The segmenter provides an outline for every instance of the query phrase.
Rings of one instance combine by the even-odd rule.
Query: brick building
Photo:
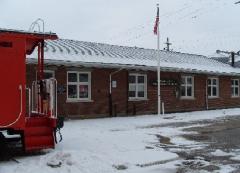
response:
[[[45,53],[45,78],[55,77],[58,82],[58,109],[59,115],[63,115],[68,117],[85,118],[128,115],[143,114],[151,114],[157,112],[157,76],[156,71],[157,59],[160,55],[161,63],[161,97],[164,104],[165,112],[174,112],[239,107],[240,103],[239,87],[240,69],[204,56],[174,52],[160,51],[131,47],[118,46],[96,43],[78,41],[63,39],[46,42]],[[34,54],[27,58],[27,81],[29,88],[36,77],[36,71],[37,56]]]

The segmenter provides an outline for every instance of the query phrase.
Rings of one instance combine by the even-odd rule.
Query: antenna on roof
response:
[[[171,47],[172,43],[170,43],[168,36],[167,38],[167,42],[164,44],[166,44],[166,48],[164,48],[164,50],[169,51],[170,51],[170,45]]]

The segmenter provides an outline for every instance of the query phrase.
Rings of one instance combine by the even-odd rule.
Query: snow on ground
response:
[[[62,142],[57,145],[55,150],[47,150],[45,155],[32,156],[16,158],[20,163],[12,161],[0,163],[0,173],[53,173],[57,172],[64,173],[112,173],[116,172],[137,173],[145,172],[154,173],[174,173],[180,161],[175,153],[168,151],[156,146],[160,143],[156,135],[170,136],[174,143],[178,145],[194,145],[199,146],[195,143],[188,143],[188,141],[177,136],[183,133],[180,128],[169,128],[168,123],[187,122],[210,119],[223,118],[228,115],[229,116],[239,115],[240,109],[226,109],[224,110],[201,111],[195,112],[168,114],[163,116],[151,115],[132,117],[125,117],[83,120],[70,120],[66,122],[62,132],[64,138]],[[60,167],[52,168],[47,164],[57,165]],[[121,171],[117,169],[125,169]],[[167,163],[161,164],[167,161]]]
[[[213,155],[216,156],[229,156],[234,155],[232,153],[228,153],[218,149],[215,151],[210,153]]]
[[[240,161],[240,156],[236,156],[234,157],[233,157],[230,159]]]

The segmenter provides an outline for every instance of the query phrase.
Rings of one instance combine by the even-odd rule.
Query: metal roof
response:
[[[216,60],[223,63],[231,65],[231,57],[223,56],[219,56],[221,57],[212,57],[212,59]],[[235,60],[234,67],[236,68],[240,68],[240,56],[235,56]]]
[[[240,69],[233,68],[229,65],[207,57],[206,56],[191,54],[169,51],[159,51],[152,49],[146,49],[142,48],[112,45],[106,44],[72,40],[68,39],[59,39],[57,40],[52,40],[46,41],[45,48],[45,56],[46,62],[56,64],[90,66],[118,67],[131,68],[138,68],[150,70],[155,70],[157,66],[157,59],[160,57],[161,70],[175,71],[179,71],[197,73],[209,73],[213,74],[236,75],[240,75]],[[28,60],[31,64],[37,56],[36,51],[35,54],[30,55]]]

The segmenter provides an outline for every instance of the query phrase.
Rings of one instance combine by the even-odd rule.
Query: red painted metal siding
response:
[[[26,76],[25,61],[25,40],[17,37],[13,37],[9,38],[10,37],[0,36],[0,42],[5,42],[12,43],[12,47],[0,47],[0,58],[1,62],[0,65],[0,80],[1,78],[0,93],[1,97],[0,102],[1,107],[0,112],[0,126],[4,126],[15,121],[19,115],[21,107],[20,106],[21,103],[19,86],[22,85],[22,97],[23,97],[22,101],[23,107],[22,114],[20,121],[13,127],[19,127],[24,123],[25,111],[25,85],[26,81],[25,80]]]

